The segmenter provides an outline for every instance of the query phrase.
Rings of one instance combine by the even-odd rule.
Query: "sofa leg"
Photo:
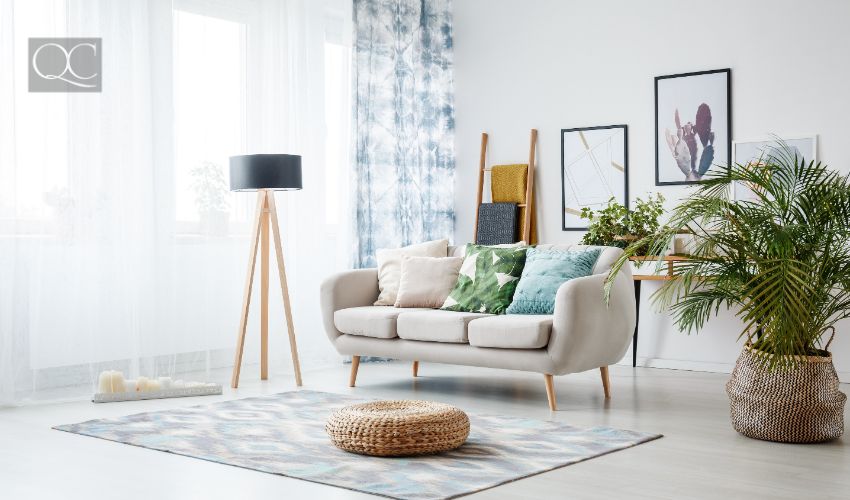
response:
[[[605,367],[600,367],[600,370],[604,393],[606,399],[610,399],[610,392],[609,371],[608,366],[603,366]]]
[[[548,401],[550,410],[555,412],[557,408],[556,397],[554,389],[553,375],[549,374],[544,374],[544,378],[545,382]]]
[[[359,354],[352,357],[352,361],[351,370],[350,374],[349,387],[354,387],[356,380],[359,366],[360,358]]]
[[[413,377],[417,377],[418,376],[419,362],[417,361],[413,361],[412,370]]]

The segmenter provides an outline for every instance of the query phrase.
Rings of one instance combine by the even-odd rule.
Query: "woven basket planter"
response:
[[[379,401],[348,406],[339,410],[332,415],[326,425],[326,430],[334,445],[349,452],[375,456],[406,456],[432,454],[454,449],[462,445],[469,435],[470,425],[467,415],[459,409],[449,405],[425,401]]]
[[[736,431],[748,437],[762,440],[791,443],[810,443],[827,441],[843,435],[843,410],[847,396],[839,390],[839,382],[830,353],[826,356],[805,356],[796,368],[769,371],[763,366],[764,356],[772,356],[747,345],[739,357],[726,389],[730,400],[732,425]]]

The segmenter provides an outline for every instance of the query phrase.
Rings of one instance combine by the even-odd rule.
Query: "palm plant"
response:
[[[801,356],[826,354],[822,339],[837,321],[850,316],[850,179],[819,163],[804,161],[782,142],[754,164],[736,164],[721,172],[707,175],[690,198],[675,207],[668,225],[658,234],[649,236],[630,245],[611,271],[608,288],[613,277],[636,251],[649,245],[651,254],[661,255],[676,234],[684,231],[694,235],[694,243],[686,259],[674,263],[675,279],[667,282],[653,296],[656,305],[671,309],[678,328],[689,333],[699,329],[723,307],[734,309],[745,325],[739,337],[746,339],[756,350],[774,355],[761,357],[767,369],[796,366]],[[749,187],[753,194],[750,200],[734,200],[729,197],[732,183]]]

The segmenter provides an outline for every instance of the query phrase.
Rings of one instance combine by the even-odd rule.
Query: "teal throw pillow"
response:
[[[568,251],[529,249],[525,265],[512,302],[507,310],[507,314],[554,314],[555,297],[558,289],[563,283],[572,279],[590,275],[602,250],[596,249],[577,251]]]
[[[466,254],[458,276],[457,282],[442,306],[443,310],[497,314],[504,314],[512,299],[525,262],[527,247],[500,248],[469,244],[466,248]]]

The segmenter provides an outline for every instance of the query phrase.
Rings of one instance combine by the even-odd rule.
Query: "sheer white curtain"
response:
[[[103,0],[0,0],[0,139],[0,405],[88,396],[101,369],[119,369],[132,376],[171,376],[227,382],[237,327],[248,244],[248,220],[253,196],[226,191],[227,156],[244,153],[281,152],[303,154],[305,190],[278,196],[302,367],[308,371],[337,360],[322,331],[318,313],[318,285],[324,275],[346,266],[347,215],[348,131],[348,59],[351,6],[347,0],[226,1],[218,0],[157,0],[122,2]],[[102,37],[102,93],[29,93],[27,89],[28,37]],[[272,373],[291,373],[281,304],[272,272],[271,333]],[[246,350],[246,364],[258,360],[258,320],[253,310]],[[242,377],[256,377],[256,367],[247,365]]]

